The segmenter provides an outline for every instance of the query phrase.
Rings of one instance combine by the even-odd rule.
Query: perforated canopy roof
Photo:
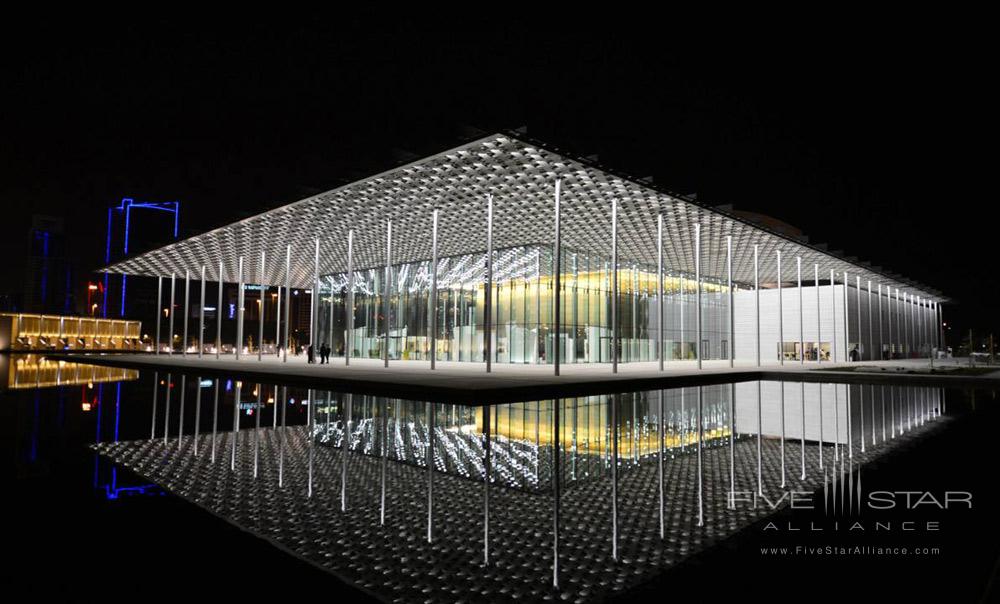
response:
[[[284,285],[286,245],[291,245],[291,286],[311,287],[314,270],[315,239],[320,240],[320,275],[338,273],[347,269],[348,230],[354,229],[354,260],[357,270],[384,266],[387,222],[392,221],[392,263],[397,264],[431,258],[432,209],[439,209],[439,258],[485,251],[487,195],[494,196],[494,249],[550,243],[554,240],[554,196],[556,179],[561,179],[561,236],[564,249],[610,257],[612,203],[618,203],[619,261],[656,264],[657,214],[664,216],[664,263],[672,271],[695,273],[694,224],[702,224],[702,275],[722,279],[726,277],[726,236],[733,236],[733,277],[736,282],[753,283],[753,245],[759,245],[761,283],[777,281],[775,250],[782,251],[782,281],[796,280],[796,257],[801,257],[803,280],[812,280],[814,263],[819,265],[821,279],[848,271],[851,284],[859,275],[865,288],[868,280],[927,298],[942,300],[939,292],[883,270],[782,235],[728,213],[562,153],[555,152],[518,135],[503,133],[484,137],[461,146],[107,266],[109,272],[151,276],[183,275],[186,269],[198,276],[204,264],[208,279],[218,279],[218,262],[222,261],[225,281],[236,281],[238,259],[243,255],[245,282]],[[260,254],[265,251],[266,265],[261,273]]]

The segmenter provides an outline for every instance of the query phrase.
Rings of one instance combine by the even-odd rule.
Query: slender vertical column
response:
[[[800,365],[804,364],[805,357],[804,340],[804,323],[803,304],[802,283],[801,258],[796,256],[797,275],[798,301],[800,335],[799,342],[799,347]]]
[[[617,238],[617,210],[618,202],[614,199],[612,207],[612,236],[611,247],[612,251],[611,255],[612,269],[611,300],[611,345],[612,367],[613,373],[618,373],[618,319],[617,315],[618,293],[618,261]],[[617,552],[617,543],[615,543],[614,548]]]
[[[432,255],[430,269],[430,295],[429,305],[431,310],[430,317],[430,367],[433,371],[436,367],[436,361],[438,330],[438,286],[437,282],[438,264],[438,227],[439,211],[436,207],[432,213]]]
[[[434,443],[435,421],[433,403],[425,402],[425,422],[427,426],[428,434],[427,445],[425,454],[427,478],[427,521],[426,538],[428,543],[433,543],[433,483],[434,461]]]
[[[836,312],[835,274],[834,270],[830,269],[830,276],[831,298],[831,310],[833,322],[833,326],[831,342],[831,359],[833,362],[837,362],[837,335]]]
[[[354,259],[354,229],[352,228],[348,233],[347,276],[347,288],[345,304],[345,327],[346,331],[345,354],[345,365],[349,365],[353,350],[354,336],[354,290],[355,282]],[[436,270],[432,274],[432,296],[437,295],[434,289],[436,286]],[[436,239],[436,209],[435,211],[435,241]]]
[[[162,319],[160,315],[162,306],[163,276],[157,276],[157,294],[155,314],[156,320],[155,334],[156,338],[154,348],[154,354],[157,355],[160,353],[160,348],[161,334],[160,332]]]
[[[233,417],[233,429],[230,437],[231,441],[231,462],[230,466],[231,470],[235,470],[236,464],[237,441],[239,434],[239,418],[242,381],[237,381],[235,386],[234,401],[233,406],[234,410]]]
[[[553,311],[554,325],[554,350],[553,354],[554,364],[554,375],[558,376],[560,372],[561,350],[561,276],[562,266],[561,262],[560,199],[561,180],[557,179],[555,191],[554,224],[554,254],[553,265],[554,307]],[[554,488],[558,498],[558,483]],[[557,585],[558,581],[556,576],[553,582]],[[556,566],[558,566],[558,559],[556,558]],[[489,339],[489,333],[485,336]]]
[[[154,371],[152,406],[152,411],[150,441],[151,441],[155,438],[156,422],[156,412],[158,392],[158,371]]]
[[[891,360],[894,347],[892,333],[893,318],[892,303],[892,288],[887,286],[886,291],[887,337],[887,355]]]
[[[778,309],[779,321],[779,342],[778,353],[780,364],[784,366],[784,347],[783,324],[783,306],[782,283],[781,250],[776,250],[777,276],[776,280],[777,284]],[[784,486],[784,480],[781,485]]]
[[[262,361],[264,327],[265,307],[266,302],[265,289],[265,270],[266,264],[265,251],[261,250],[260,265],[258,277],[258,290],[260,303],[258,321],[258,361]],[[262,384],[258,387],[262,390]]]
[[[237,310],[236,315],[237,321],[235,353],[236,360],[240,360],[243,337],[244,295],[243,268],[243,255],[238,258],[238,275]]]
[[[330,286],[330,295],[328,313],[327,342],[329,348],[332,354],[334,343],[334,306],[335,308],[334,299],[334,278],[331,274],[329,278]]]
[[[199,313],[198,359],[203,358],[204,346],[205,293],[206,277],[206,266],[202,264],[201,271],[201,279],[199,296],[200,300]]]
[[[281,324],[282,302],[282,287],[279,282],[276,286],[277,295],[276,299],[275,332],[274,345],[275,351],[275,355],[280,359],[281,351]]]
[[[484,331],[483,336],[484,354],[487,374],[491,372],[492,362],[492,297],[493,262],[493,241],[492,237],[493,227],[493,195],[487,195],[487,219],[486,232],[487,236],[486,267],[486,280],[484,292]],[[556,375],[558,375],[558,360],[556,360]]]
[[[761,366],[760,341],[760,297],[759,274],[759,247],[756,243],[754,246],[754,281],[755,303],[755,335],[756,343],[755,350],[756,366]]]
[[[729,366],[734,368],[735,352],[735,315],[734,302],[733,279],[732,242],[732,235],[727,236],[727,284],[729,308],[729,344],[728,348],[729,356]]]
[[[702,337],[703,326],[702,307],[702,290],[701,267],[701,224],[695,223],[695,258],[696,280],[696,301],[697,305],[696,312],[696,326],[697,336],[696,347],[698,368],[702,370],[703,362]],[[699,453],[700,451],[700,442],[699,444]]]
[[[874,345],[873,330],[872,300],[871,297],[871,280],[867,280],[867,294],[868,316],[869,346],[869,352],[868,354],[869,360],[876,360]]]
[[[878,357],[880,361],[883,356],[882,349],[885,343],[882,301],[882,283],[877,283],[877,299],[878,303],[877,305],[879,321],[879,340],[880,344]],[[884,398],[884,391],[883,396]]]
[[[663,218],[662,213],[658,213],[657,218],[657,304],[658,308],[657,313],[657,335],[656,340],[658,365],[661,372],[664,368],[664,358],[665,354],[663,349],[664,339],[664,303],[665,305],[663,282]],[[661,407],[662,405],[662,390],[660,393]]]
[[[222,307],[223,301],[224,278],[222,261],[220,259],[218,266],[218,290],[217,295],[216,320],[215,356],[217,360],[220,358],[221,350],[221,331],[223,311]]]
[[[291,246],[289,243],[286,247],[285,285],[286,301],[284,319],[285,328],[283,335],[283,362],[287,362],[287,356],[289,343],[290,327],[290,312],[292,296],[290,285],[290,266]]]
[[[858,332],[858,359],[859,361],[863,360],[860,347],[863,340],[861,314],[861,286],[860,275],[856,275],[856,309]]]
[[[619,395],[610,395],[609,400],[611,408],[610,418],[611,426],[611,447],[612,451],[611,470],[612,544],[612,559],[617,562],[618,560],[618,462],[619,458],[618,443],[619,434],[618,423],[618,409]]]
[[[173,340],[174,316],[175,294],[175,273],[171,272],[170,291],[170,297],[168,315],[169,319],[168,324],[168,355],[173,355]]]
[[[908,323],[907,316],[907,308],[906,303],[907,299],[907,295],[904,291],[902,294],[902,301],[903,305],[901,310],[902,326],[902,334],[903,346],[905,357],[909,357],[912,349],[910,344]]]
[[[561,473],[560,468],[561,454],[560,450],[561,442],[561,429],[560,412],[562,403],[560,399],[554,399],[552,403],[553,407],[553,440],[552,463],[552,499],[553,508],[552,512],[553,532],[553,587],[558,589],[559,585],[560,524],[560,489]]]
[[[822,356],[822,341],[820,291],[818,267],[818,264],[814,264],[814,285],[816,292],[817,331],[816,342],[816,359],[817,363],[821,362]]]
[[[309,343],[313,346],[314,354],[318,354],[318,350],[319,336],[318,332],[319,318],[319,306],[320,292],[319,271],[320,241],[317,236],[314,245],[314,268],[312,294],[310,302],[310,326]]]
[[[844,297],[843,295],[844,307],[844,341],[845,361],[850,361],[850,341],[849,324],[848,293],[848,285],[849,281],[848,272],[844,271],[843,275]]]
[[[390,311],[391,275],[392,268],[391,261],[392,225],[391,220],[388,220],[386,234],[386,250],[383,293],[384,298],[383,303],[384,325],[384,346],[383,355],[384,367],[388,368],[389,362],[390,320]]]
[[[492,439],[491,434],[492,414],[493,416],[492,407],[487,405],[483,407],[484,431],[484,526],[483,547],[484,565],[488,566],[490,562],[490,555],[489,551],[490,541],[490,504],[491,466],[492,462],[491,453]]]
[[[185,268],[185,287],[183,312],[184,314],[182,324],[183,322],[182,356],[186,356],[187,352],[188,334],[189,303],[190,301],[190,271]]]

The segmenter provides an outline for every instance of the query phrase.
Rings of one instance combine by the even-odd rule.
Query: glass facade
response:
[[[318,321],[319,341],[328,343],[338,357],[348,348],[352,358],[381,358],[384,352],[387,319],[389,359],[424,360],[431,358],[431,313],[437,313],[436,360],[485,362],[485,252],[440,259],[437,271],[437,304],[431,307],[430,261],[392,266],[388,317],[385,313],[385,269],[356,271],[354,281],[353,334],[349,343],[345,324],[348,280],[345,273],[321,276]],[[611,299],[613,274],[610,259],[564,249],[560,282],[561,326],[557,343],[554,321],[553,251],[549,246],[527,246],[494,251],[492,294],[491,348],[494,363],[531,364],[551,363],[558,344],[563,363],[600,363],[612,361]],[[619,362],[656,360],[657,299],[655,266],[619,261],[617,321],[619,333]],[[692,276],[664,270],[664,350],[666,359],[696,359],[699,348],[696,335],[697,285]],[[726,283],[704,278],[702,282],[703,329],[700,348],[704,359],[729,358],[729,306]]]

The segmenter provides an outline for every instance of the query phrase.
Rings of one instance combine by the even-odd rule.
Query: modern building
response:
[[[30,352],[80,350],[93,351],[137,351],[144,350],[140,321],[117,320],[88,317],[15,313],[0,313],[0,352]]]
[[[201,345],[226,348],[215,325],[203,324],[198,307],[223,305],[221,283],[236,283],[237,354],[250,351],[250,341],[288,347],[288,292],[311,293],[307,340],[330,345],[335,357],[526,364],[565,364],[717,359],[757,362],[871,359],[928,355],[939,343],[942,294],[932,288],[809,242],[791,229],[775,227],[747,213],[712,207],[511,133],[493,135],[105,267],[109,272],[159,278],[160,306],[182,303],[199,325],[175,325],[169,313],[157,313],[157,339],[163,326],[185,348]],[[263,304],[274,303],[274,325],[258,322],[255,334],[243,328],[248,306],[245,292],[257,290],[263,284]]]

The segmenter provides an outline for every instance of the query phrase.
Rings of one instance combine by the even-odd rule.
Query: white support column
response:
[[[756,341],[755,352],[756,366],[761,366],[760,341],[760,295],[759,272],[759,245],[754,244],[754,281],[755,303],[755,337]]]
[[[868,354],[869,360],[877,360],[875,354],[873,334],[873,322],[872,309],[871,292],[871,280],[867,280],[867,294],[868,314],[869,348],[869,352]]]
[[[309,342],[313,349],[313,356],[319,353],[316,345],[319,341],[318,335],[320,286],[319,276],[320,241],[317,236],[314,243],[314,267],[312,289],[312,293],[310,301],[310,325]],[[314,401],[310,400],[310,410],[312,407]]]
[[[261,250],[260,263],[258,277],[259,310],[258,319],[258,340],[257,344],[258,348],[258,361],[262,361],[263,346],[264,324],[266,298],[265,293],[265,278],[266,260],[265,251]]]
[[[799,341],[799,347],[800,365],[804,364],[805,357],[804,340],[804,324],[803,303],[802,284],[801,257],[796,256],[797,278],[799,317],[800,336]],[[804,445],[803,450],[804,453]]]
[[[198,355],[199,359],[203,358],[204,346],[204,338],[205,300],[206,272],[206,266],[202,264],[201,272],[199,318],[199,333],[198,342],[199,340]],[[199,397],[200,395],[200,385],[199,387]]]
[[[618,285],[618,262],[617,239],[617,211],[618,201],[614,199],[612,207],[612,237],[611,246],[612,250],[611,267],[612,278],[611,291],[611,345],[612,367],[613,373],[618,373],[618,327],[617,323]]]
[[[275,331],[274,343],[276,356],[280,359],[281,351],[281,323],[282,301],[282,288],[279,282],[276,286],[277,293],[276,300]]]
[[[291,246],[289,243],[286,247],[285,287],[286,299],[284,319],[285,327],[283,335],[283,356],[282,361],[287,363],[290,329],[290,311],[292,296],[290,285],[290,266]]]
[[[697,363],[698,369],[702,369],[703,363],[702,335],[703,327],[702,304],[701,254],[701,227],[700,223],[695,223],[695,259],[696,281],[696,332],[697,334],[696,341]]]
[[[849,293],[848,295],[849,285],[849,278],[847,270],[843,271],[844,301],[844,341],[845,361],[850,362],[850,344],[849,321],[850,314],[848,305]]]
[[[221,350],[221,329],[223,313],[222,307],[223,301],[224,277],[222,261],[220,259],[218,266],[218,285],[216,315],[216,323],[215,356],[217,360],[220,358]]]
[[[554,220],[554,256],[553,263],[554,309],[553,315],[554,321],[554,344],[553,349],[554,375],[560,375],[561,348],[561,273],[562,269],[561,258],[561,217],[560,206],[561,180],[557,179],[555,187]],[[556,474],[553,485],[556,501],[556,531],[558,531],[558,474]],[[490,285],[492,290],[492,263],[490,263]],[[487,342],[491,336],[488,331],[485,335]],[[491,297],[486,297],[487,304],[491,301]],[[558,556],[556,555],[555,564],[558,565]],[[553,401],[553,405],[558,405],[558,401]],[[558,452],[558,441],[555,446]],[[490,240],[492,251],[492,236]],[[558,546],[555,547],[558,555]],[[491,234],[492,232],[492,219],[491,222]]]
[[[384,346],[383,355],[384,367],[388,368],[389,364],[390,321],[390,311],[391,273],[392,269],[391,260],[392,225],[391,220],[387,220],[386,243],[386,249],[383,291],[384,297],[383,303],[384,323]]]
[[[243,307],[244,297],[243,266],[243,255],[238,258],[238,275],[237,310],[236,315],[237,321],[235,353],[236,360],[240,360],[242,346],[243,334],[243,318],[244,314]]]
[[[821,301],[820,294],[818,263],[814,265],[814,285],[816,292],[817,318],[816,357],[817,363],[821,362],[822,356],[821,312],[820,301]],[[822,452],[822,442],[820,442],[820,449]]]
[[[861,286],[860,275],[856,275],[856,296],[858,335],[858,361],[864,360],[862,356],[860,346],[863,341],[862,331],[861,310]]]
[[[168,355],[173,355],[173,342],[174,314],[175,292],[175,273],[171,272],[170,291],[170,297],[168,315],[169,319],[168,324]]]
[[[735,314],[734,303],[733,280],[732,241],[732,235],[726,237],[727,247],[727,281],[729,312],[729,344],[728,348],[729,356],[729,366],[734,368],[735,352]],[[661,316],[661,330],[662,328],[662,314]]]
[[[784,343],[783,326],[783,306],[782,281],[781,250],[776,250],[777,276],[776,278],[777,286],[779,329],[778,353],[780,365],[784,365],[784,356],[783,347]]]
[[[486,368],[486,372],[490,374],[492,367],[492,357],[493,353],[492,346],[492,288],[493,266],[493,242],[492,238],[493,224],[493,195],[487,194],[487,209],[486,232],[487,237],[486,266],[486,281],[484,291],[484,320],[483,347]],[[556,375],[558,375],[558,360],[556,360]]]
[[[657,303],[657,333],[656,340],[658,367],[660,371],[664,371],[664,357],[665,355],[663,347],[664,341],[664,306],[665,302],[663,284],[663,218],[662,213],[658,213],[657,218],[657,291],[656,295]],[[661,409],[662,407],[662,391],[660,391]],[[662,422],[659,418],[657,422]]]
[[[830,273],[831,301],[831,310],[833,321],[833,326],[831,342],[831,358],[832,362],[837,362],[837,330],[835,306],[836,301],[835,284],[835,272],[831,268]]]
[[[187,352],[188,334],[189,303],[190,301],[190,273],[189,269],[185,269],[185,287],[183,311],[184,314],[183,321],[182,356],[186,356]]]
[[[159,351],[161,336],[160,332],[161,328],[162,317],[160,316],[162,305],[163,276],[158,276],[157,281],[158,285],[157,290],[156,313],[155,311],[156,321],[155,334],[154,355],[158,355],[160,351]],[[79,330],[76,337],[80,336]]]
[[[880,361],[883,355],[882,350],[884,346],[885,340],[883,316],[882,297],[882,283],[877,283],[877,296],[878,304],[877,304],[879,319],[879,344],[880,342],[878,358]],[[884,389],[882,393],[884,399]]]
[[[430,370],[436,369],[437,338],[438,336],[438,314],[437,310],[438,302],[438,288],[437,284],[438,264],[438,229],[439,211],[436,207],[432,213],[432,248],[430,268],[430,289],[429,296],[430,318],[430,348],[429,352],[430,360]]]
[[[345,326],[346,330],[345,355],[345,365],[349,366],[351,356],[353,351],[354,335],[354,295],[355,275],[353,258],[354,236],[354,230],[353,228],[348,231],[347,279],[347,293],[345,303]],[[436,284],[436,270],[432,275],[432,284]],[[436,209],[435,211],[435,228],[436,226]]]

